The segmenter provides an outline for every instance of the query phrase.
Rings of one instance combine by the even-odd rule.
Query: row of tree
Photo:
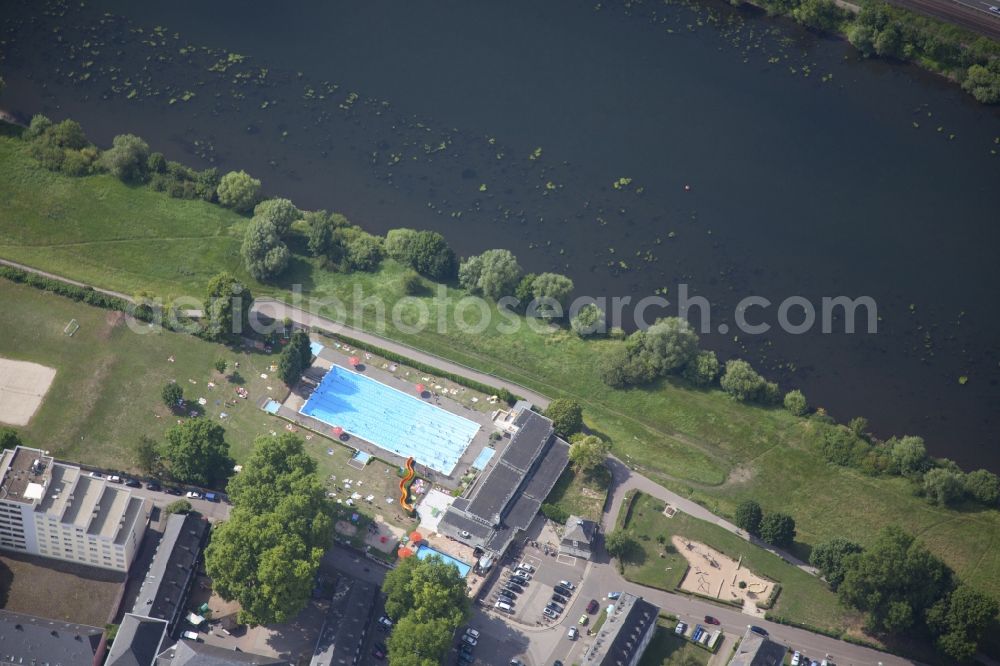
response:
[[[900,638],[915,637],[933,640],[939,651],[958,662],[973,658],[985,632],[994,622],[999,609],[995,600],[958,580],[953,571],[914,538],[897,527],[886,527],[867,549],[840,536],[818,545],[812,551],[810,559],[844,604],[864,612],[868,631]]]
[[[410,557],[401,561],[384,579],[382,590],[386,596],[385,611],[396,622],[387,643],[390,666],[436,666],[444,662],[456,631],[471,615],[470,600],[467,594],[465,581],[454,564],[444,562],[436,556],[425,559]]]
[[[757,502],[753,500],[745,500],[737,506],[734,521],[736,525],[750,534],[759,537],[764,541],[778,547],[787,548],[793,544],[796,533],[796,525],[793,517],[781,512],[771,512],[765,513]]]

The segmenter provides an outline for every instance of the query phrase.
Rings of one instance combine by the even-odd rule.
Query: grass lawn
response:
[[[611,438],[614,453],[644,474],[722,514],[731,515],[739,501],[752,496],[767,510],[784,510],[796,518],[799,534],[798,554],[806,555],[810,545],[840,534],[867,544],[882,525],[894,523],[917,535],[967,581],[1000,598],[1000,551],[994,543],[1000,533],[1000,512],[993,510],[954,511],[938,508],[913,495],[910,483],[900,479],[874,479],[827,464],[818,451],[824,425],[775,409],[771,410],[735,403],[718,390],[695,390],[675,379],[621,392],[603,387],[596,363],[611,341],[582,341],[566,331],[540,332],[524,326],[516,333],[501,333],[499,316],[481,332],[463,332],[455,327],[456,305],[465,292],[449,288],[442,297],[420,298],[431,322],[449,321],[448,330],[405,333],[391,326],[377,328],[373,307],[354,312],[356,287],[366,297],[381,296],[390,307],[401,299],[403,268],[388,260],[378,273],[337,274],[321,270],[314,261],[297,256],[278,285],[252,284],[253,293],[284,297],[292,284],[302,284],[307,296],[343,302],[350,323],[524,385],[550,396],[575,398],[584,406],[587,426]],[[5,208],[0,220],[0,256],[130,294],[144,287],[161,296],[201,295],[210,276],[223,268],[245,277],[238,258],[239,238],[245,219],[213,205],[178,200],[140,188],[130,188],[106,176],[67,178],[38,168],[17,139],[0,136],[0,192]],[[138,393],[126,394],[128,403],[144,395],[145,412],[125,411],[91,390],[81,395],[68,396],[65,380],[56,377],[66,409],[50,405],[29,429],[53,438],[50,448],[68,456],[113,462],[123,453],[120,439],[104,440],[101,433],[156,428],[150,396],[163,380],[180,372],[162,365],[171,343],[154,336],[141,349],[126,344],[121,360],[102,350],[90,357],[69,354],[67,368],[88,375],[74,384],[80,389],[109,380],[131,385]],[[216,351],[193,343],[182,378],[205,382]],[[234,430],[251,435],[266,427],[261,417],[234,415]],[[405,323],[417,319],[413,305],[399,310]],[[248,371],[252,397],[264,390]],[[45,363],[44,354],[31,348],[31,359]],[[466,309],[464,320],[478,319],[475,308]],[[314,307],[322,313],[337,317],[337,309]],[[248,356],[249,365],[270,361]]]
[[[590,475],[575,471],[571,466],[565,470],[557,482],[546,501],[561,508],[569,514],[583,517],[599,523],[603,512],[603,507],[605,503],[611,478],[609,469],[603,465]]]
[[[706,544],[734,559],[742,559],[742,565],[756,573],[782,585],[773,613],[824,629],[840,631],[857,628],[860,616],[840,605],[835,594],[829,590],[824,582],[720,527],[679,512],[669,519],[662,512],[665,504],[648,495],[640,494],[635,499],[631,514],[625,528],[637,545],[624,561],[624,575],[634,582],[671,591],[679,585],[688,567],[687,560],[675,550],[670,541],[672,536],[677,535]]]
[[[703,666],[707,665],[712,655],[706,650],[696,646],[688,640],[676,636],[673,632],[676,623],[659,618],[654,635],[651,641],[639,662],[639,666]]]

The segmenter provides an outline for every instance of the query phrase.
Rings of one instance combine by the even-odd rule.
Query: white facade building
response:
[[[55,462],[41,450],[19,446],[12,450],[4,450],[0,456],[0,548],[125,572],[129,568],[147,526],[151,507],[149,502],[132,495],[129,489],[89,475],[78,467]]]

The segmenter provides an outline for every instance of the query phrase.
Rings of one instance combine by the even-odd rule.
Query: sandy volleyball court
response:
[[[0,358],[0,423],[18,426],[26,426],[41,404],[56,374],[55,369],[33,363]]]

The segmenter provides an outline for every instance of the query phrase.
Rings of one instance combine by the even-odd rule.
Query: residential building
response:
[[[512,436],[496,463],[448,508],[438,527],[440,533],[495,557],[502,555],[518,533],[528,527],[568,463],[569,444],[556,436],[551,420],[533,411],[529,403],[521,401],[513,408],[508,430]]]
[[[732,658],[729,662],[729,666],[781,666],[788,651],[787,647],[775,642],[767,637],[747,629]]]
[[[126,612],[121,622],[104,666],[152,666],[163,649],[163,644],[167,637],[167,623],[163,620],[140,616]]]
[[[358,664],[361,657],[361,649],[376,601],[377,586],[366,581],[342,577],[338,579],[325,622],[311,661],[311,666],[337,666]]]
[[[596,522],[579,517],[571,515],[567,521],[564,533],[560,542],[559,553],[590,560],[593,544],[599,527]]]
[[[650,642],[655,632],[659,608],[638,596],[627,593],[623,593],[616,602],[582,659],[583,666],[636,666]]]
[[[151,503],[133,495],[129,489],[83,472],[79,467],[55,461],[42,450],[19,446],[12,450],[6,449],[0,455],[0,548],[124,572],[128,571],[148,525]]]
[[[185,640],[181,640],[158,656],[154,666],[290,666],[289,661],[214,646],[199,642]]]
[[[103,640],[104,629],[40,618],[23,614],[0,610],[0,666],[24,666],[33,664],[39,666],[46,664],[53,666],[98,666],[103,659]]]
[[[173,632],[184,611],[184,605],[197,569],[200,555],[209,527],[205,518],[192,514],[174,514],[170,516],[131,611],[135,615],[163,620],[168,624],[168,633]]]

